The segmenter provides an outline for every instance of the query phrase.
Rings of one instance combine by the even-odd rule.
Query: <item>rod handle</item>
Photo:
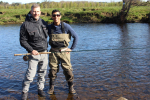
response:
[[[25,54],[14,54],[14,56],[18,56],[25,55],[31,55],[31,53],[27,53]]]
[[[14,54],[14,56],[18,56],[25,55],[33,55],[31,53],[27,53],[25,54]],[[39,54],[50,54],[52,52],[39,52]]]

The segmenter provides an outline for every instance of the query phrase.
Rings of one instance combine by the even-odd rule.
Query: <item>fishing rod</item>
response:
[[[66,51],[60,51],[62,50],[51,52],[39,52],[39,54],[46,54],[57,53],[60,52],[58,53],[63,52],[81,52],[85,51],[83,52],[88,51],[98,51],[111,50],[109,51],[114,50],[124,50],[135,49],[139,50],[137,49],[146,49],[150,48],[150,47],[147,47],[143,48],[121,48],[107,49],[102,49],[88,50],[80,50]],[[24,55],[23,58],[25,61],[29,60],[28,55],[32,55],[32,53],[27,53],[25,54],[14,54],[14,56],[19,56]]]
[[[39,54],[48,54],[60,52],[81,52],[85,51],[83,52],[88,51],[98,51],[111,50],[122,50],[135,49],[145,49],[150,48],[150,47],[147,47],[143,48],[121,48],[107,49],[102,49],[88,50],[80,50],[66,51],[60,51],[46,52],[39,52]],[[28,53],[24,54],[14,54],[14,56],[28,55],[32,55],[32,53]]]
[[[25,54],[14,54],[14,56],[20,56],[24,55],[23,58],[24,61],[28,61],[30,58],[28,56],[33,54],[31,53],[27,53]],[[50,54],[52,52],[39,52],[39,54]]]
[[[74,51],[60,51],[48,52],[37,52],[40,54],[49,54],[54,53],[67,52],[82,52],[80,51],[76,51],[78,50]],[[32,55],[32,53],[26,53],[24,54],[14,54],[14,56],[18,56],[27,55]]]
[[[25,54],[14,54],[14,56],[18,56],[27,55],[32,55],[32,53],[27,53]],[[50,54],[52,52],[39,52],[39,54]]]

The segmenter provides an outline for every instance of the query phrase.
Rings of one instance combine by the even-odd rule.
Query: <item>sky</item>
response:
[[[15,3],[19,3],[23,4],[27,3],[40,2],[40,3],[46,1],[46,0],[0,0],[0,1],[7,2],[10,4]],[[123,0],[47,0],[48,1],[53,1],[57,2],[64,1],[87,1],[100,2],[119,2]],[[146,0],[141,0],[144,1],[148,1]],[[21,1],[21,2],[20,3],[20,1]]]

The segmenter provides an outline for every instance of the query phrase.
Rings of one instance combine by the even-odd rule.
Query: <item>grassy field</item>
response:
[[[70,23],[81,23],[96,22],[100,22],[107,17],[111,17],[109,18],[116,16],[119,11],[121,10],[122,6],[114,6],[106,7],[102,6],[104,7],[81,7],[63,8],[43,8],[41,9],[42,13],[41,18],[43,18],[46,22],[51,23],[52,21],[51,17],[51,13],[53,9],[57,9],[61,11],[62,17],[62,21],[64,21]],[[30,10],[31,9],[0,9],[0,24],[7,24],[16,23],[20,23],[24,22],[26,16]],[[131,7],[127,17],[128,22],[142,22],[142,19],[150,19],[150,7],[148,6],[133,6],[135,7]]]

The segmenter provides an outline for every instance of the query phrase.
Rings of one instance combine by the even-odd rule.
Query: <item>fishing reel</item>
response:
[[[30,60],[29,59],[28,55],[24,55],[26,56],[23,56],[23,60],[26,61]]]

